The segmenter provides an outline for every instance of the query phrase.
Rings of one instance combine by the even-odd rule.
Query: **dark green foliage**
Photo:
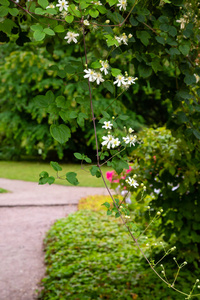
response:
[[[199,187],[200,157],[198,142],[193,136],[191,139],[176,139],[172,136],[170,131],[163,128],[154,129],[148,129],[140,133],[143,143],[139,145],[133,156],[137,161],[134,167],[134,171],[146,185],[148,194],[153,194],[155,198],[152,202],[152,206],[158,210],[163,207],[164,213],[162,217],[162,226],[158,228],[157,235],[164,234],[164,240],[169,241],[179,249],[179,257],[195,264],[196,268],[199,261],[200,239],[199,235],[200,231],[199,219],[200,213],[199,199],[200,195]]]

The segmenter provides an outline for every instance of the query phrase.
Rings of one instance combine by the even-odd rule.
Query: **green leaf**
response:
[[[56,9],[52,8],[47,8],[46,11],[46,13],[53,15],[57,14],[57,13]]]
[[[66,180],[73,185],[75,185],[75,186],[79,184],[79,183],[76,177],[77,175],[77,173],[73,172],[70,172],[66,173]]]
[[[116,77],[121,74],[121,70],[116,68],[111,68],[111,72],[112,76]]]
[[[107,10],[103,5],[99,5],[96,7],[98,11],[102,14],[106,14],[107,12]]]
[[[51,161],[50,164],[53,169],[58,172],[58,171],[62,171],[62,167],[56,162]]]
[[[63,25],[56,25],[58,26],[54,27],[54,31],[60,33],[60,32],[64,32],[65,31],[65,27],[64,29]]]
[[[46,28],[42,31],[44,32],[48,35],[53,36],[55,35],[55,33],[52,29],[48,28]]]
[[[109,209],[108,208],[107,213],[108,217],[110,215],[112,215],[112,211]]]
[[[83,155],[79,153],[74,153],[74,155],[77,159],[82,160],[83,159]]]
[[[92,160],[90,158],[86,157],[83,159],[88,163],[92,163]]]
[[[45,33],[41,31],[37,30],[36,30],[33,35],[33,37],[34,37],[36,41],[42,41],[45,37]]]
[[[179,48],[180,52],[184,55],[185,55],[185,56],[189,54],[190,50],[190,46],[186,44],[182,44],[184,45],[180,45]]]
[[[71,118],[69,119],[73,119],[77,118],[78,113],[76,112],[78,111],[71,111],[69,117]]]
[[[17,16],[19,12],[20,11],[16,8],[9,8],[9,13],[13,16]]]
[[[115,219],[116,218],[120,217],[120,213],[118,211],[115,215]]]
[[[9,10],[8,7],[2,6],[0,8],[0,17],[5,17],[8,13]]]
[[[151,38],[150,34],[146,31],[136,31],[136,34],[137,36],[146,47],[149,43],[149,39]]]
[[[164,38],[160,36],[156,36],[155,38],[157,41],[159,43],[163,45],[165,44],[165,39]]]
[[[184,79],[184,82],[188,85],[196,84],[196,79],[194,75],[192,74],[193,75],[187,74],[186,75]]]
[[[200,132],[198,130],[194,129],[193,128],[193,133],[196,138],[200,140]]]
[[[42,15],[44,15],[46,12],[47,11],[42,9],[42,8],[39,7],[35,9],[35,14]]]
[[[129,119],[129,116],[125,115],[119,115],[119,119],[121,120],[125,120]]]
[[[101,174],[98,167],[96,166],[92,166],[94,167],[90,168],[90,172],[92,176],[96,176],[98,178],[102,177],[101,176]]]
[[[52,176],[48,177],[48,180],[47,181],[49,185],[53,184],[55,182],[55,178]]]
[[[112,84],[108,81],[104,81],[102,85],[102,86],[108,90],[111,94],[114,92],[114,88],[113,84]]]
[[[129,19],[132,26],[137,26],[138,25],[138,21],[131,15],[130,19]]]
[[[46,9],[46,8],[48,5],[49,4],[47,0],[38,0],[38,4],[45,9]]]
[[[36,107],[40,107],[44,108],[48,107],[49,103],[48,98],[47,100],[46,96],[42,95],[39,95],[34,98],[34,102],[36,106]]]
[[[69,15],[65,17],[65,21],[68,23],[72,23],[74,19],[74,16],[73,15]]]
[[[56,97],[56,103],[57,107],[62,108],[66,108],[66,100],[64,96],[60,96]]]
[[[101,68],[101,65],[99,61],[96,61],[91,64],[91,68],[95,69],[100,68]]]
[[[78,114],[77,122],[80,127],[84,127],[85,118],[86,120],[88,117],[86,114],[81,112],[81,113]]]
[[[139,73],[140,77],[146,78],[150,76],[152,73],[152,68],[144,64],[140,64],[138,68]]]
[[[41,25],[37,24],[36,25],[32,25],[30,28],[32,29],[30,30],[37,31],[43,31],[43,27]]]
[[[94,18],[95,18],[99,15],[99,11],[94,9],[90,9],[89,12],[90,16]]]
[[[49,177],[49,176],[48,172],[44,171],[42,171],[39,175],[40,177],[44,177],[45,178]]]
[[[71,136],[71,133],[69,127],[63,124],[59,125],[54,125],[53,123],[50,128],[50,132],[53,138],[57,141],[62,144],[68,141]]]
[[[7,0],[0,0],[0,4],[4,6],[9,6],[10,4],[11,3]]]
[[[104,206],[109,209],[110,207],[110,203],[106,202],[101,205]]]

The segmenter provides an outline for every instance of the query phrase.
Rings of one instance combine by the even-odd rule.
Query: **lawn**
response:
[[[0,178],[14,179],[27,181],[38,182],[39,174],[43,171],[47,171],[50,176],[56,176],[56,172],[52,168],[49,163],[39,162],[26,162],[0,161]],[[91,175],[89,171],[90,166],[86,165],[84,170],[82,169],[80,164],[59,164],[63,167],[63,171],[59,172],[59,175],[64,175],[68,172],[77,172],[77,177],[80,183],[79,186],[101,187],[105,187],[101,178],[97,178]],[[66,185],[70,185],[66,180],[62,180],[56,179],[56,184]],[[111,169],[104,167],[103,172],[104,174]]]

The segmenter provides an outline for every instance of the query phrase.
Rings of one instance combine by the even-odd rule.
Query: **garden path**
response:
[[[69,187],[58,185],[50,185],[41,186],[36,183],[5,179],[0,178],[0,187],[10,191],[9,193],[4,193],[0,194],[0,300],[31,300],[36,299],[36,295],[35,291],[39,288],[38,284],[45,273],[43,244],[43,240],[45,233],[56,220],[76,211],[79,199],[88,195],[102,194],[106,194],[106,189],[102,188],[76,187]]]

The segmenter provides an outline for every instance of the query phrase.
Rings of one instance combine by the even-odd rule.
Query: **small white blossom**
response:
[[[68,31],[70,32],[67,32],[67,34],[64,39],[67,39],[67,43],[71,43],[72,42],[77,43],[77,41],[76,37],[80,36],[79,35],[78,33],[72,32]]]
[[[118,0],[118,2],[117,6],[119,6],[119,9],[120,11],[123,7],[124,10],[126,10],[127,2],[127,0]]]
[[[89,26],[90,24],[88,20],[84,20],[83,23],[85,26]]]
[[[123,137],[124,142],[127,144],[131,143],[130,144],[130,148],[132,145],[135,146],[136,138],[136,136],[131,135],[127,135],[129,136]]]
[[[131,128],[129,128],[128,131],[130,134],[135,131]]]
[[[68,6],[67,3],[68,5],[68,1],[64,0],[58,0],[58,4],[56,4],[56,7],[60,7],[59,10],[60,11],[64,10],[63,9],[67,11],[68,9],[69,4]]]
[[[101,84],[99,83],[104,82],[104,80],[101,73],[99,72],[97,72],[96,75],[96,80],[97,84]]]
[[[198,83],[200,79],[200,75],[199,77],[197,74],[194,74],[194,75],[196,79],[196,83]]]
[[[101,127],[107,129],[112,129],[113,124],[109,121],[105,121],[103,126]]]
[[[125,215],[125,219],[126,217],[127,219],[131,217],[129,215]]]
[[[113,136],[111,135],[107,135],[109,136],[103,136],[102,139],[105,140],[101,143],[103,147],[104,146],[107,145],[107,148],[110,149],[110,147],[112,144]]]
[[[84,72],[87,74],[83,77],[86,78],[88,78],[90,82],[94,82],[96,79],[96,72],[92,69],[87,69],[89,70],[85,69]]]
[[[124,32],[120,37],[121,41],[126,45],[128,45],[127,40],[128,42],[128,38],[126,34]]]
[[[111,142],[112,149],[113,148],[118,147],[120,144],[120,142],[118,138],[113,138]]]
[[[107,61],[100,61],[102,68],[100,68],[100,72],[101,70],[103,72],[104,70],[104,74],[107,75],[108,73],[108,71],[109,65]]]
[[[134,178],[129,177],[126,181],[129,185],[135,187],[133,188],[137,188],[138,185],[139,187],[139,184],[137,182]]]
[[[46,7],[46,9],[51,8],[55,8],[54,4],[53,3],[49,3],[49,6]]]
[[[187,22],[185,18],[180,18],[180,19],[175,21],[178,23],[180,23],[180,29],[184,29],[185,27],[185,23]]]
[[[129,76],[126,78],[126,82],[128,85],[135,84],[135,81],[139,78],[135,77],[136,78]]]
[[[115,39],[119,42],[117,43],[121,44],[121,37],[119,37],[115,36]]]
[[[118,88],[119,87],[122,85],[126,85],[125,77],[121,75],[117,75],[116,79],[115,77],[116,81],[114,81],[114,84],[117,84]]]

